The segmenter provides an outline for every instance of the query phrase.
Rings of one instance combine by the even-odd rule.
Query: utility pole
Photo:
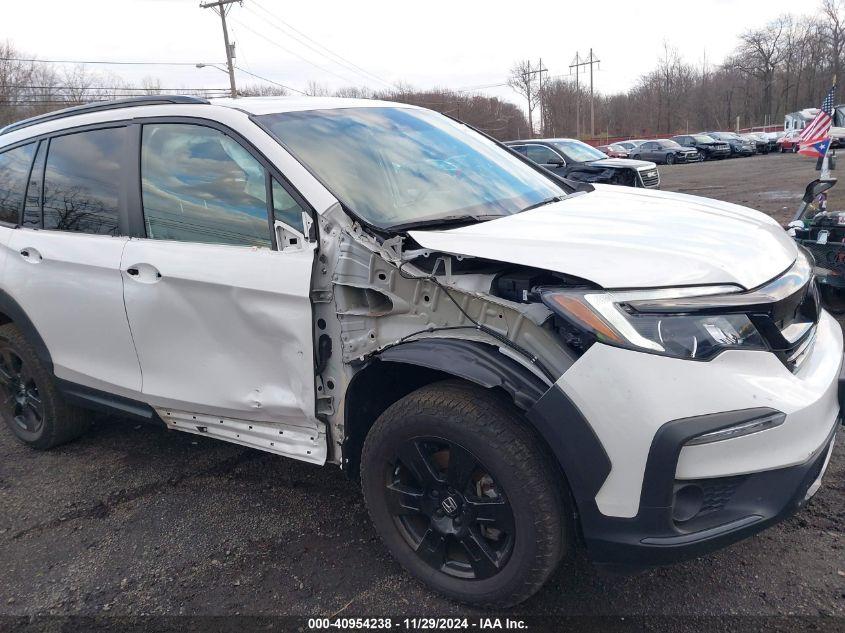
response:
[[[576,115],[578,120],[576,124],[577,136],[580,136],[580,88],[579,81],[580,67],[589,65],[590,69],[590,136],[595,137],[594,100],[594,90],[593,65],[601,63],[599,59],[595,58],[592,47],[590,50],[588,59],[582,59],[577,51],[574,61],[570,66],[570,72],[573,67],[576,71],[576,90],[577,100]]]
[[[582,63],[580,59],[580,53],[576,52],[576,56],[573,62],[569,67],[571,71],[574,66],[576,74],[576,138],[580,138],[580,85],[579,83],[580,67]]]
[[[544,108],[544,96],[542,84],[542,73],[548,72],[548,69],[543,67],[542,57],[539,61],[539,69],[530,74],[538,73],[539,89],[540,121],[540,132],[541,138],[544,134],[544,124],[545,120],[543,106]]]
[[[229,39],[226,18],[227,9],[226,6],[239,1],[242,5],[242,0],[218,0],[214,2],[201,3],[200,7],[204,9],[211,8],[220,15],[222,25],[227,62],[227,66],[230,82],[230,94],[232,98],[236,98],[237,94],[235,80],[233,58],[235,57],[234,50],[234,44],[230,44]]]

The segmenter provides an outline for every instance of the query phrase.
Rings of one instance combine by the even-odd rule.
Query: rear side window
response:
[[[551,164],[561,161],[560,157],[550,149],[543,146],[535,145],[529,145],[527,148],[527,156],[533,161],[540,164]]]
[[[155,239],[235,245],[271,247],[271,233],[268,219],[267,174],[264,168],[251,154],[232,138],[215,129],[193,124],[151,124],[144,126],[141,162],[142,194],[147,237]]]
[[[19,223],[19,218],[23,203],[30,168],[35,150],[35,144],[31,143],[5,152],[0,153],[0,221],[15,224]]]
[[[121,175],[120,159],[122,152],[124,128],[113,128],[78,133],[52,138],[49,145],[45,174],[43,198],[44,228],[49,229],[108,235],[118,235],[119,186]]]

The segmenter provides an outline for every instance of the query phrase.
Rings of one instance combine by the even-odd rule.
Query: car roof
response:
[[[222,119],[224,111],[230,115],[236,112],[248,115],[257,115],[298,111],[335,109],[389,107],[396,108],[421,109],[414,105],[377,100],[303,96],[289,97],[249,97],[206,100],[201,98],[181,95],[153,95],[110,101],[100,101],[49,112],[45,114],[18,121],[0,129],[0,148],[41,134],[54,132],[81,125],[103,123],[110,121],[138,117],[140,111],[147,109],[154,116],[208,116],[210,112],[218,111]]]
[[[285,97],[248,97],[211,99],[210,104],[237,109],[254,115],[271,114],[298,111],[376,107],[400,107],[416,109],[421,109],[409,104],[370,99],[330,97],[293,96]]]
[[[563,142],[575,142],[584,143],[578,139],[568,138],[562,138],[550,138],[528,139],[520,139],[511,141],[507,141],[506,144],[529,143],[540,143]]]

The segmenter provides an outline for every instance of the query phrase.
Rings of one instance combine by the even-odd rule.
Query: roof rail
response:
[[[151,105],[176,104],[211,104],[207,99],[192,96],[178,95],[155,95],[153,96],[145,96],[133,97],[117,100],[95,102],[67,108],[26,119],[9,125],[0,129],[0,135],[42,123],[86,113],[131,107]]]

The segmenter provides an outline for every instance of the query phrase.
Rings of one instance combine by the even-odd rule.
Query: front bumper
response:
[[[824,444],[803,464],[786,468],[710,480],[663,482],[648,494],[657,505],[643,505],[635,520],[607,519],[583,534],[592,558],[597,562],[642,566],[669,563],[698,556],[746,538],[788,517],[805,504],[818,488],[833,449],[838,424],[837,420]],[[703,490],[707,510],[689,522],[679,523],[673,519],[672,492],[679,486],[700,486]],[[690,419],[692,425],[700,420]]]
[[[658,564],[695,556],[746,537],[786,517],[801,506],[831,453],[845,387],[840,374],[843,362],[842,332],[830,314],[823,313],[818,325],[815,346],[796,374],[788,370],[772,353],[731,350],[707,362],[686,361],[596,344],[588,350],[527,413],[547,438],[553,426],[561,436],[557,446],[550,442],[564,469],[577,505],[583,537],[592,558],[600,562],[631,564]],[[708,444],[685,446],[690,438],[772,413],[783,415],[783,424],[768,430]],[[683,518],[675,512],[680,488],[697,488],[703,501],[697,511]]]

